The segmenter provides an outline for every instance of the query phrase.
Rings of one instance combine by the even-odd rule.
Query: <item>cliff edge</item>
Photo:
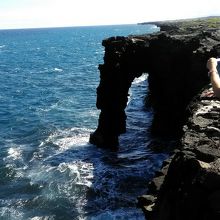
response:
[[[183,129],[183,135],[181,138],[180,148],[171,153],[170,159],[164,162],[161,170],[157,172],[155,176],[148,186],[148,194],[141,196],[138,200],[139,205],[145,213],[146,219],[151,220],[195,220],[199,219],[206,220],[210,219],[215,220],[220,219],[220,100],[211,95],[212,91],[211,85],[206,84],[197,95],[192,98],[189,104],[185,109],[186,120]],[[218,27],[212,28],[210,33],[215,36],[216,44],[212,48],[218,48],[220,43],[220,37]],[[176,31],[181,33],[180,29],[184,29],[180,26],[172,29],[173,24],[164,26],[172,33]],[[209,20],[202,23],[199,20],[199,25],[203,30],[207,30]],[[183,26],[187,26],[187,30],[198,30],[194,27],[190,27],[189,22]],[[205,39],[203,43],[207,42]],[[217,50],[217,56],[219,55]]]
[[[183,135],[182,128],[188,116],[185,110],[191,100],[203,87],[209,83],[209,79],[207,75],[206,62],[209,57],[217,57],[220,53],[220,30],[213,26],[219,24],[213,19],[202,26],[200,21],[196,28],[190,29],[189,23],[168,22],[166,25],[157,23],[161,27],[161,31],[157,33],[143,35],[123,37],[113,37],[103,40],[102,44],[105,48],[104,64],[99,65],[100,75],[100,83],[97,89],[97,108],[101,110],[98,126],[96,130],[90,137],[90,143],[106,148],[117,148],[119,135],[126,132],[126,117],[125,110],[128,99],[128,91],[134,78],[141,76],[144,72],[149,74],[148,80],[149,86],[148,103],[153,107],[154,113],[153,122],[151,128],[152,134],[175,137]]]
[[[220,17],[211,17],[202,19],[168,22],[153,22],[161,28],[160,32],[151,34],[125,37],[112,37],[102,41],[105,48],[104,63],[99,66],[100,74],[100,83],[97,89],[97,108],[101,110],[98,126],[95,132],[91,134],[90,139],[91,143],[103,148],[118,149],[118,136],[126,131],[126,117],[125,110],[128,99],[128,91],[134,78],[140,76],[144,73],[148,73],[149,93],[147,97],[147,103],[151,105],[154,112],[154,116],[151,128],[152,133],[161,136],[169,137],[181,140],[181,144],[172,152],[170,159],[164,162],[161,170],[157,172],[154,179],[149,183],[147,195],[141,196],[138,200],[138,205],[144,212],[148,220],[187,220],[196,219],[206,220],[210,219],[214,220],[220,219],[220,148],[219,144],[220,134],[220,100],[206,95],[210,90],[210,81],[207,75],[206,63],[209,57],[220,57]]]
[[[148,189],[148,194],[144,195],[139,198],[139,205],[144,212],[148,220],[207,220],[215,220],[220,219],[220,100],[216,98],[207,96],[211,89],[204,89],[191,103],[188,108],[190,116],[184,128],[184,134],[181,141],[182,148],[175,151],[169,160],[165,161],[161,170],[149,184]]]

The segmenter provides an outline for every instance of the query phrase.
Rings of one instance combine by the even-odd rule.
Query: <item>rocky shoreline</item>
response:
[[[101,110],[98,127],[90,138],[90,142],[98,146],[116,150],[118,146],[118,136],[126,131],[126,117],[125,110],[128,98],[128,91],[134,78],[140,76],[144,73],[148,73],[149,93],[146,101],[154,109],[154,115],[151,132],[159,137],[163,136],[175,139],[179,139],[181,144],[172,152],[169,160],[164,162],[162,169],[158,172],[153,180],[149,183],[147,195],[141,196],[138,200],[138,204],[143,210],[148,220],[164,220],[219,219],[220,214],[220,148],[219,144],[220,132],[220,101],[213,97],[206,97],[205,92],[210,81],[207,75],[206,62],[209,57],[220,57],[220,18],[212,18],[182,21],[155,23],[161,28],[161,32],[145,35],[122,37],[113,37],[102,41],[105,48],[104,64],[99,66],[100,74],[100,83],[97,89],[97,108]]]
[[[148,195],[143,195],[138,199],[139,205],[145,213],[146,219],[151,220],[191,220],[195,219],[214,220],[220,219],[220,133],[220,100],[213,97],[207,97],[206,95],[208,91],[206,89],[196,97],[191,103],[188,108],[190,116],[184,128],[184,134],[181,140],[181,148],[175,150],[169,160],[165,161],[161,170],[149,184],[148,189]]]
[[[203,88],[199,94],[195,96],[185,110],[186,115],[188,115],[185,125],[183,128],[183,134],[180,145],[174,150],[170,159],[164,162],[160,171],[156,173],[155,177],[148,185],[148,194],[139,197],[138,204],[145,213],[146,219],[151,220],[190,220],[201,219],[206,220],[210,219],[214,220],[220,219],[220,131],[220,100],[212,96],[209,97],[210,92],[213,92],[210,84]],[[218,48],[220,43],[220,33],[217,27],[211,30],[212,35],[217,34],[214,38],[218,42],[211,49]],[[173,31],[179,27],[181,30],[182,21],[180,25],[173,29],[169,27],[168,29]],[[205,28],[200,21],[201,29],[206,30],[207,26]],[[217,49],[216,56],[219,56],[219,50]],[[203,25],[207,25],[206,19]],[[189,27],[189,23],[184,25]],[[205,39],[202,41],[208,43]]]

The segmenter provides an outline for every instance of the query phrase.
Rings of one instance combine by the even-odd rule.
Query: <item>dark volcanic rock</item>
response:
[[[213,56],[216,57],[220,55],[220,31],[216,27],[220,22],[215,18],[207,21],[191,22],[158,23],[162,30],[161,32],[149,35],[122,37],[113,37],[102,41],[105,48],[104,64],[99,66],[100,74],[100,83],[97,89],[97,108],[101,110],[98,127],[90,138],[90,142],[98,146],[117,149],[118,143],[118,136],[126,131],[126,119],[125,110],[127,103],[128,90],[134,78],[139,76],[143,73],[148,73],[149,88],[148,103],[153,107],[154,117],[151,129],[152,133],[162,135],[180,138],[181,142],[179,149],[174,151],[169,160],[164,161],[161,171],[157,172],[154,179],[148,185],[148,195],[141,196],[138,200],[138,205],[144,212],[148,220],[220,220],[220,110],[220,100],[213,97],[208,97],[207,93],[210,89],[206,66],[207,59]]]
[[[156,172],[155,178],[148,185],[148,195],[141,196],[138,200],[138,205],[144,212],[148,220],[220,220],[220,104],[220,100],[213,97],[208,97],[206,93],[210,91],[209,79],[207,75],[206,63],[208,58],[220,56],[220,31],[216,27],[220,21],[215,19],[205,21],[191,22],[158,23],[162,30],[161,32],[149,35],[122,37],[113,37],[102,41],[105,48],[104,64],[99,66],[100,74],[100,83],[97,89],[97,108],[101,110],[98,127],[90,138],[90,142],[101,147],[117,149],[118,143],[118,136],[126,131],[126,119],[125,110],[127,103],[128,91],[134,78],[139,76],[143,73],[148,73],[149,90],[148,103],[153,107],[154,117],[151,129],[153,133],[173,137],[179,137],[181,143],[179,149],[174,151],[169,160],[164,161],[161,171]]]
[[[207,220],[211,219],[214,220],[220,219],[220,192],[220,119],[220,99],[205,97],[206,89],[202,94],[194,99],[188,109],[191,113],[187,123],[184,127],[185,134],[182,138],[182,149],[173,155],[173,158],[170,158],[170,164],[166,165],[167,173],[161,175],[161,179],[165,180],[157,185],[157,190],[152,190],[149,186],[149,195],[139,198],[139,205],[143,210],[148,220],[189,220],[198,219]],[[155,177],[152,182],[157,181],[159,177]],[[146,199],[151,197],[155,199],[149,201]]]
[[[206,62],[209,57],[220,55],[220,45],[219,43],[220,37],[218,29],[197,29],[191,32],[189,28],[178,28],[173,31],[161,32],[149,35],[122,37],[113,37],[103,41],[103,46],[105,47],[104,64],[99,66],[100,74],[100,83],[97,89],[97,108],[101,110],[98,127],[96,131],[90,136],[90,142],[98,146],[109,148],[113,148],[118,146],[118,136],[126,131],[126,119],[125,110],[127,103],[128,91],[134,78],[138,77],[144,73],[149,73],[149,91],[148,102],[152,105],[154,112],[154,117],[151,129],[154,134],[174,136],[183,135],[182,127],[188,116],[185,110],[191,100],[209,81],[207,75]]]

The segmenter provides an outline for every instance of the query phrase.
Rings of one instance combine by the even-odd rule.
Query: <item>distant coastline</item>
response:
[[[170,20],[158,21],[154,21],[138,23],[139,25],[143,25],[150,24],[155,25],[161,28],[161,31],[167,31],[169,30],[176,31],[180,28],[182,32],[183,31],[190,29],[191,30],[197,30],[202,28],[207,29],[212,29],[219,28],[220,24],[220,16],[208,16],[206,17],[191,18],[185,19]]]
[[[201,22],[210,21],[214,19],[220,20],[220,15],[218,16],[212,16],[202,17],[190,18],[176,19],[164,20],[152,21],[146,22],[142,22],[138,23],[139,25],[152,24],[157,24],[172,23],[191,22],[189,21],[196,22],[196,21]]]

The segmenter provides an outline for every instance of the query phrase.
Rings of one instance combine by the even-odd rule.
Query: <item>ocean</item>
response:
[[[0,171],[0,220],[104,220],[145,219],[142,211],[136,207],[137,197],[145,193],[147,184],[154,174],[160,167],[163,160],[167,157],[166,153],[158,153],[147,147],[151,141],[151,136],[148,130],[151,123],[153,112],[144,106],[144,99],[148,89],[147,72],[139,78],[135,79],[129,92],[131,96],[126,110],[127,114],[127,133],[120,136],[120,145],[118,153],[97,148],[89,143],[89,136],[97,127],[99,112],[96,107],[96,89],[99,83],[99,76],[98,65],[103,63],[104,49],[101,44],[103,39],[113,36],[126,36],[132,34],[152,33],[159,29],[152,25],[115,25],[111,26],[57,28],[13,30],[0,30]]]

